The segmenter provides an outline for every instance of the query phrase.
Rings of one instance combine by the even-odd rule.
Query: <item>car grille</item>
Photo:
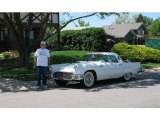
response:
[[[66,79],[72,79],[72,77],[73,73],[61,72],[58,72],[54,73],[55,78],[61,79],[65,78]]]

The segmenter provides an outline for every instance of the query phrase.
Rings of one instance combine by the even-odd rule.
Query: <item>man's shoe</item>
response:
[[[39,90],[42,89],[42,86],[37,86],[38,91]]]
[[[44,85],[43,88],[46,89],[49,87],[46,85]]]

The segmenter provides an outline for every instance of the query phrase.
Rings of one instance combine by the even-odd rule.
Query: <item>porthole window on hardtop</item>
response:
[[[108,55],[109,61],[110,62],[114,63],[118,63],[118,61],[116,57],[112,55]]]

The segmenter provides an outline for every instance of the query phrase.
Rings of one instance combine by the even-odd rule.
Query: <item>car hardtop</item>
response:
[[[113,55],[117,56],[117,54],[112,52],[90,52],[92,53],[87,53],[87,55],[92,54],[96,54],[109,55]]]

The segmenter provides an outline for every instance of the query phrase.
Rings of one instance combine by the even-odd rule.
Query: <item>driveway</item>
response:
[[[0,84],[0,107],[59,107],[96,107],[119,107],[123,108],[140,107],[146,108],[144,107],[160,107],[160,68],[155,69],[148,69],[143,73],[133,77],[131,81],[125,82],[118,79],[114,79],[105,81],[97,82],[93,88],[87,89],[82,88],[79,83],[71,83],[64,87],[60,87],[55,84],[54,81],[50,80],[48,81],[49,89],[44,91],[37,91],[36,87],[36,82],[34,81],[26,82],[28,81],[19,81],[8,79],[2,79],[1,77]]]

